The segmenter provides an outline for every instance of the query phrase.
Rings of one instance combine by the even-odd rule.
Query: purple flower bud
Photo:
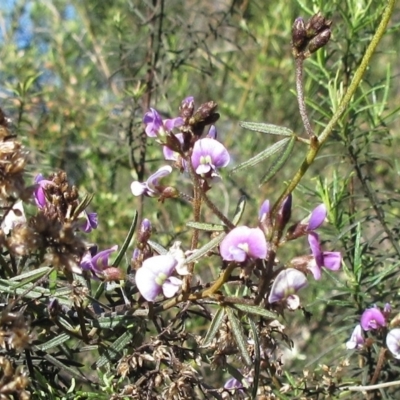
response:
[[[246,226],[241,226],[235,228],[227,234],[221,243],[220,250],[221,255],[224,260],[229,261],[244,262],[248,257],[255,258],[265,259],[267,255],[267,244],[264,233],[258,228],[250,228]]]
[[[313,273],[314,279],[319,280],[321,277],[321,268],[324,267],[330,270],[335,271],[341,268],[341,264],[342,258],[340,252],[323,252],[320,245],[319,240],[319,236],[314,231],[308,235],[308,239],[312,253],[313,257],[308,265],[308,269]]]
[[[259,220],[260,222],[264,221],[269,213],[270,209],[270,202],[269,200],[265,200],[261,206],[259,212]]]
[[[167,146],[163,146],[163,153],[165,160],[177,161],[180,156],[178,152],[173,150],[169,147]],[[182,145],[184,142],[184,138],[182,133],[176,133],[178,134],[174,135],[178,142]]]
[[[214,125],[211,125],[208,132],[207,137],[213,139],[217,139],[217,131]]]
[[[282,231],[291,218],[292,198],[292,194],[289,194],[284,200],[279,211],[278,211],[276,219],[276,226],[280,232],[281,231]]]
[[[348,342],[346,342],[346,348],[350,350],[356,349],[360,349],[364,345],[365,341],[361,325],[359,323],[354,329],[350,338]]]
[[[307,286],[308,284],[306,277],[302,272],[292,268],[288,268],[281,271],[275,279],[271,288],[271,291],[268,298],[269,303],[272,303],[284,301],[289,301],[290,308],[293,309],[298,308],[293,304],[298,304],[298,297],[293,294],[297,293],[301,289]]]
[[[131,190],[134,196],[138,196],[143,195],[150,197],[155,197],[162,194],[164,187],[159,186],[159,180],[165,176],[169,175],[172,171],[172,167],[168,166],[163,166],[156,172],[149,177],[146,182],[142,183],[136,181],[132,182],[131,186]]]
[[[382,327],[386,326],[386,320],[381,310],[376,306],[373,307],[365,310],[362,315],[360,320],[360,324],[364,331],[375,330],[376,330]]]
[[[389,331],[386,337],[386,343],[387,347],[392,354],[396,359],[400,359],[400,329],[396,328]]]
[[[325,204],[321,204],[314,209],[309,217],[307,229],[307,231],[313,231],[320,227],[324,221],[327,215],[327,210]]]
[[[211,177],[218,176],[217,169],[228,165],[230,158],[228,151],[220,142],[210,138],[204,138],[195,142],[191,158],[192,164],[197,174],[203,177]]]
[[[154,301],[159,294],[163,293],[165,297],[169,298],[175,295],[179,289],[183,281],[175,277],[171,276],[175,270],[178,261],[171,255],[167,254],[168,255],[161,255],[152,257],[147,259],[143,262],[142,267],[137,270],[135,278],[137,288],[143,297],[148,301]]]

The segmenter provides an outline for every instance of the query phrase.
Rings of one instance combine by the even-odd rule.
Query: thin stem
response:
[[[382,19],[367,49],[361,62],[354,75],[353,79],[336,111],[324,130],[318,138],[317,141],[312,141],[308,152],[300,168],[296,173],[273,207],[272,212],[276,212],[285,198],[294,190],[314,160],[319,150],[328,138],[336,124],[345,111],[355,93],[366,70],[369,64],[373,54],[376,48],[383,36],[393,11],[396,0],[389,0],[383,14]]]
[[[305,129],[307,133],[310,137],[313,136],[313,132],[311,126],[307,113],[304,94],[303,79],[303,68],[304,58],[301,53],[296,59],[296,83],[297,99],[299,108],[299,112]]]

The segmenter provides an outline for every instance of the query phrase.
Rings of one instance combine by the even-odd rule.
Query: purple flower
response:
[[[396,328],[389,331],[386,337],[386,343],[387,347],[392,354],[396,359],[400,359],[400,329]]]
[[[100,274],[101,275],[104,270],[109,267],[109,258],[110,254],[114,252],[118,249],[118,245],[116,245],[108,249],[101,251],[94,255],[90,252],[88,252],[83,256],[79,266],[83,269],[81,270],[86,270],[92,272],[96,276]],[[96,246],[93,252],[96,252],[97,248]]]
[[[217,137],[217,131],[214,125],[211,125],[207,134],[207,137],[212,139],[216,139]]]
[[[364,345],[365,341],[361,325],[359,323],[354,329],[350,338],[348,342],[346,342],[346,348],[350,350],[356,349],[360,349]]]
[[[380,328],[386,326],[386,321],[385,317],[380,309],[376,306],[373,307],[365,310],[362,315],[360,320],[360,324],[364,331],[375,330]]]
[[[88,233],[97,228],[98,224],[98,218],[97,213],[89,213],[85,211],[84,210],[82,214],[81,214],[84,221],[82,223],[79,228],[86,233]]]
[[[131,186],[131,190],[134,196],[138,196],[143,195],[150,197],[155,197],[161,194],[163,187],[160,187],[158,182],[162,178],[168,175],[172,172],[172,166],[163,166],[156,172],[149,177],[146,182],[142,183],[136,181],[132,182]]]
[[[137,270],[135,278],[137,288],[143,297],[148,301],[154,301],[157,296],[162,292],[165,297],[169,298],[175,295],[179,289],[183,281],[175,277],[171,276],[175,270],[178,262],[173,256],[167,254],[152,257],[147,259],[143,262],[142,267]]]
[[[37,185],[35,190],[34,191],[34,197],[36,205],[40,208],[43,208],[46,204],[45,188],[50,185],[55,187],[55,183],[49,180],[44,179],[43,175],[42,174],[38,174],[35,178],[35,182]]]
[[[212,177],[219,176],[217,172],[217,168],[225,167],[230,162],[230,157],[226,148],[219,142],[210,138],[204,138],[195,142],[191,158],[192,164],[197,174],[203,177]]]
[[[325,204],[321,204],[315,208],[314,209],[308,219],[308,222],[307,231],[313,231],[320,227],[326,218],[327,214],[327,210]]]
[[[220,252],[223,259],[227,261],[234,261],[241,262],[245,261],[248,257],[264,259],[267,255],[267,244],[264,233],[258,228],[250,228],[246,226],[241,226],[235,228],[227,234],[221,243],[220,248]]]
[[[330,270],[335,271],[341,268],[341,252],[323,252],[320,245],[319,240],[319,236],[314,231],[308,235],[308,239],[312,253],[313,257],[309,263],[308,268],[312,273],[315,279],[318,280],[321,278],[321,268],[324,267]]]
[[[238,380],[237,379],[232,377],[233,378],[228,379],[224,385],[224,389],[231,390],[240,390],[244,389],[244,387],[242,383]]]
[[[162,137],[166,135],[169,130],[170,132],[173,128],[181,126],[183,123],[183,119],[179,117],[172,119],[162,120],[160,115],[155,109],[151,108],[149,109],[151,110],[144,114],[143,122],[146,126],[145,131],[148,137]]]
[[[275,279],[272,285],[270,293],[268,299],[269,303],[273,303],[277,302],[286,301],[288,308],[292,310],[296,309],[299,305],[299,301],[298,296],[295,295],[299,290],[307,286],[308,284],[306,277],[302,272],[292,268],[288,268],[281,271]]]

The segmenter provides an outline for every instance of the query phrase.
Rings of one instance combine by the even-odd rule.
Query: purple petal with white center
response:
[[[268,298],[269,303],[278,302],[284,300],[298,291],[308,285],[306,277],[302,272],[292,268],[288,268],[281,271],[275,279],[271,288],[271,291]]]
[[[386,343],[387,347],[392,354],[396,359],[400,359],[400,329],[396,328],[389,331],[386,337]]]
[[[350,338],[348,342],[346,342],[346,348],[350,350],[357,349],[361,348],[363,345],[365,341],[363,334],[362,328],[360,324],[358,324],[354,329]]]
[[[258,228],[250,228],[246,226],[241,226],[235,228],[227,234],[221,243],[220,248],[221,255],[224,260],[242,262],[248,257],[265,259],[267,255],[267,244],[264,233]]]
[[[308,231],[312,231],[316,229],[320,226],[321,226],[325,219],[327,215],[327,210],[325,204],[321,204],[315,208],[312,212],[308,223],[307,229]]]
[[[201,175],[210,172],[216,171],[217,168],[225,167],[229,163],[230,159],[229,153],[225,147],[219,142],[213,139],[209,138],[204,138],[195,142],[191,158],[193,166],[197,174]]]
[[[364,331],[375,330],[380,328],[386,326],[386,320],[382,312],[378,307],[375,306],[373,307],[365,310],[362,315],[360,320],[360,324]]]
[[[259,212],[259,221],[263,221],[267,216],[270,210],[270,202],[269,200],[265,200],[261,206]]]
[[[164,284],[174,271],[177,263],[174,257],[168,255],[160,255],[149,258],[144,261],[142,267],[137,270],[135,278],[137,288],[143,297],[148,301],[154,301],[157,296],[162,292]],[[171,285],[177,286],[177,281],[173,280],[169,280],[166,287],[167,294],[171,293]]]

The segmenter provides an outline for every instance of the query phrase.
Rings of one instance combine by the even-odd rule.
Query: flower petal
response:
[[[325,204],[321,204],[315,208],[312,212],[309,220],[307,229],[308,231],[312,231],[318,228],[324,221],[327,215],[327,210]]]
[[[400,359],[400,329],[396,328],[389,331],[386,337],[386,343],[387,347],[392,354],[396,359]]]
[[[308,284],[306,277],[302,272],[292,268],[288,268],[281,271],[275,279],[271,288],[270,294],[268,298],[269,303],[272,303],[284,300],[289,296],[295,293],[302,288],[306,287]]]

